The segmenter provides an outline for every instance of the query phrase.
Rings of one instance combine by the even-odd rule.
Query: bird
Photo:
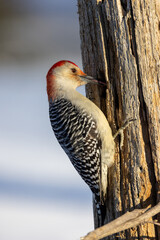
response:
[[[99,81],[83,72],[75,63],[67,60],[61,60],[54,64],[49,70],[46,77],[47,83],[47,90],[49,106],[49,112],[50,122],[55,135],[59,143],[69,158],[74,167],[82,178],[90,188],[93,194],[93,197],[97,211],[98,221],[98,226],[103,225],[104,217],[102,211],[105,202],[107,191],[107,176],[108,168],[112,165],[114,161],[115,147],[114,136],[112,135],[112,131],[104,114],[94,103],[77,91],[77,87],[90,83],[99,84]]]

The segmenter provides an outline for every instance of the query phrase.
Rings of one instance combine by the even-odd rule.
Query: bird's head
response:
[[[85,84],[90,83],[98,84],[99,82],[90,76],[89,76],[82,71],[77,65],[72,62],[64,60],[63,60],[56,63],[52,66],[48,72],[46,77],[47,81],[47,90],[49,100],[50,98],[54,99],[56,96],[56,92],[60,90],[71,89],[75,89],[80,86]]]

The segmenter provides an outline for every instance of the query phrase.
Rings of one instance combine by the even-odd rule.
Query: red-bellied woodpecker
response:
[[[101,208],[104,202],[106,196],[107,182],[107,168],[113,164],[115,148],[114,138],[112,135],[111,129],[106,118],[100,109],[91,101],[76,91],[76,88],[87,83],[98,83],[98,81],[82,72],[77,65],[69,61],[63,61],[58,62],[51,67],[47,75],[47,89],[49,104],[49,112],[52,128],[60,144],[70,159],[75,168],[83,179],[88,185],[93,193],[97,209],[98,216],[101,216]]]

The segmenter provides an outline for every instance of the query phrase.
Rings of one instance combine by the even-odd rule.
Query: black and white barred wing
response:
[[[99,134],[96,129],[96,123],[91,115],[86,115],[85,111],[81,111],[75,106],[71,104],[71,102],[64,99],[60,99],[50,103],[50,119],[53,130],[60,144],[70,159],[72,163],[80,175],[83,179],[89,186],[93,193],[99,194],[100,190],[100,177],[101,147],[101,143]]]

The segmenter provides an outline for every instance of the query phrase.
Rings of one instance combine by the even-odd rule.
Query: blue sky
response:
[[[46,82],[45,77],[48,70],[52,64],[61,59],[67,59],[73,61],[81,67],[81,57],[78,19],[76,1],[44,1],[28,1],[12,0],[10,3],[4,2],[1,9],[2,12],[0,24],[1,30],[0,51],[0,107],[1,111],[0,126],[0,211],[1,215],[0,220],[0,240],[6,240],[13,239],[20,240],[63,239],[67,240],[78,239],[89,231],[93,229],[92,204],[91,192],[72,166],[69,160],[57,142],[51,128],[48,115],[48,105],[46,91]],[[79,91],[84,94],[84,88]]]

